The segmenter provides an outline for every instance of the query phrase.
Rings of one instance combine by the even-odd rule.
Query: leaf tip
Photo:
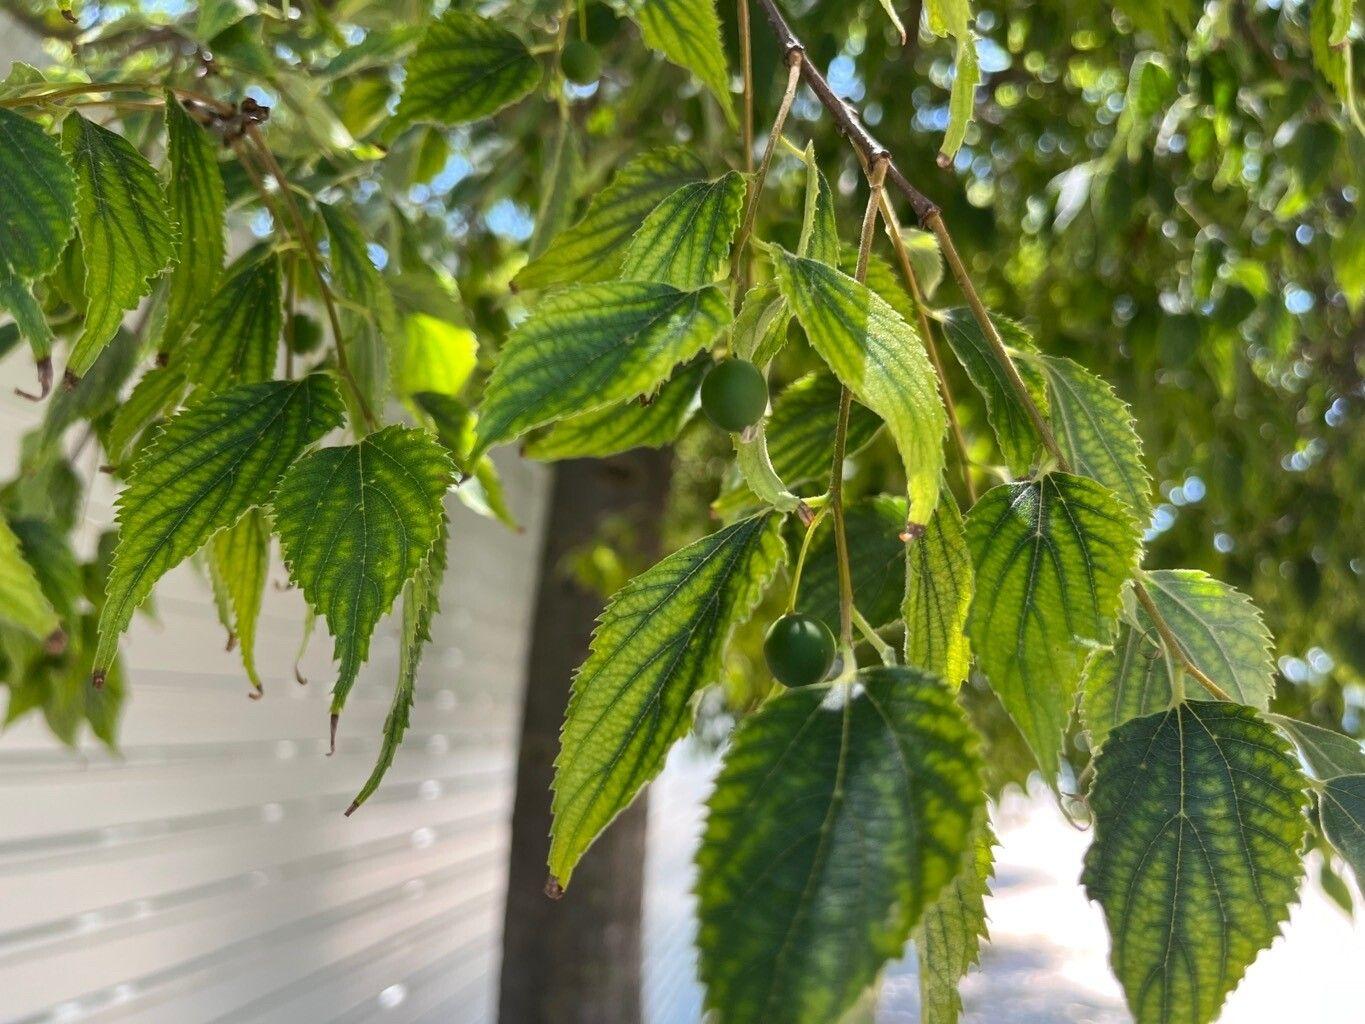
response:
[[[55,656],[63,653],[67,649],[68,637],[64,630],[59,627],[45,638],[43,645],[44,650],[47,654]]]
[[[550,899],[556,901],[561,900],[565,893],[565,889],[557,877],[553,875],[549,875],[545,883],[543,891],[545,896]]]
[[[336,738],[339,719],[339,714],[334,712],[330,714],[329,729],[329,749],[327,755],[329,757],[333,756],[336,751]]]
[[[35,367],[39,383],[39,391],[35,394],[16,387],[14,391],[17,396],[33,402],[38,402],[43,400],[51,393],[53,381],[53,364],[50,356],[44,356],[36,360]]]
[[[91,678],[91,682],[93,687],[98,690],[103,688],[105,684],[107,676],[107,669],[101,667],[97,667],[92,671]]]

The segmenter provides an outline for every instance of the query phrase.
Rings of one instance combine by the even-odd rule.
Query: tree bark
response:
[[[641,914],[647,791],[614,822],[575,871],[572,888],[557,902],[544,895],[550,824],[550,786],[561,724],[573,673],[586,657],[593,627],[603,605],[602,597],[580,585],[566,573],[565,557],[592,541],[606,518],[624,520],[642,558],[651,565],[660,555],[660,531],[670,479],[671,452],[640,450],[605,460],[573,460],[556,465],[528,660],[509,860],[509,882],[505,908],[499,1015],[500,1024],[638,1024],[640,1017]]]

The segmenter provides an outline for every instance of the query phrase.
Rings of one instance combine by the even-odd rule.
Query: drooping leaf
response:
[[[274,501],[276,530],[290,578],[316,612],[324,617],[335,640],[333,657],[340,665],[331,703],[334,725],[367,654],[374,628],[428,555],[440,531],[443,514],[442,498],[453,477],[454,465],[445,448],[427,430],[391,426],[363,437],[357,444],[319,449],[300,458],[281,479]]]
[[[528,245],[528,255],[533,259],[543,253],[550,240],[567,226],[572,215],[572,206],[582,174],[582,157],[574,122],[567,117],[567,108],[563,108],[563,115],[553,151],[549,155],[541,180],[541,200],[536,212],[534,230]]]
[[[740,725],[708,803],[709,815],[698,855],[700,973],[707,987],[706,1004],[731,1024],[829,1024],[855,1001],[887,962],[897,957],[922,914],[958,873],[973,825],[984,811],[975,738],[950,693],[938,680],[906,667],[861,670],[855,687],[837,684],[783,691]]]
[[[974,113],[975,91],[981,80],[981,72],[974,33],[968,32],[958,38],[955,53],[954,76],[949,99],[949,120],[940,149],[940,161],[946,161],[955,156],[961,147]]]
[[[714,0],[618,0],[618,4],[640,27],[645,43],[674,63],[690,71],[715,97],[732,127],[737,123],[730,92],[729,73]]]
[[[486,388],[473,452],[475,456],[534,427],[571,414],[586,413],[612,403],[650,393],[679,364],[703,349],[729,320],[729,307],[720,288],[710,287],[695,292],[681,291],[668,285],[642,282],[620,282],[578,287],[549,296],[510,335]]]
[[[1086,646],[1107,642],[1119,607],[1120,588],[1135,572],[1139,543],[1137,525],[1126,506],[1102,485],[1087,478],[1056,472],[1032,481],[999,486],[982,497],[967,515],[966,535],[975,568],[976,587],[966,629],[981,668],[1024,736],[1048,780],[1057,772],[1060,746],[1082,670]]]
[[[777,282],[815,349],[859,401],[881,417],[901,453],[906,472],[910,522],[923,526],[936,507],[944,459],[942,443],[947,421],[933,369],[916,331],[886,301],[852,278],[817,261],[793,256],[777,246],[770,246]]]
[[[269,566],[270,526],[261,509],[252,509],[231,527],[215,535],[208,549],[210,565],[215,592],[220,592],[229,614],[230,627],[236,639],[246,673],[256,691],[261,691],[263,687],[255,662],[254,651],[256,628],[266,584]]]
[[[1151,482],[1142,459],[1142,446],[1129,407],[1115,395],[1109,384],[1071,360],[1052,356],[1035,356],[1028,360],[1046,378],[1051,420],[1055,436],[1073,471],[1100,481],[1127,503],[1142,524],[1149,522],[1151,512],[1150,494]]]
[[[1365,774],[1365,750],[1358,739],[1303,721],[1275,714],[1265,716],[1293,741],[1313,775],[1321,781],[1348,774]]]
[[[432,619],[439,609],[440,591],[447,566],[447,545],[448,523],[442,515],[437,537],[429,555],[403,589],[402,628],[399,652],[399,667],[393,700],[383,726],[380,750],[374,768],[346,811],[348,816],[361,806],[378,788],[391,765],[410,723],[415,694],[417,671],[424,648],[431,638],[430,627]]]
[[[160,577],[204,545],[215,533],[234,524],[249,508],[267,504],[285,471],[304,449],[340,423],[341,409],[334,383],[326,375],[315,374],[301,380],[240,385],[209,396],[176,414],[138,459],[118,500],[119,537],[109,576],[94,662],[94,678],[99,679],[110,666],[120,635]]]
[[[704,361],[678,371],[650,400],[630,399],[581,415],[568,417],[553,424],[545,434],[530,441],[523,452],[527,457],[549,461],[585,457],[601,458],[637,447],[658,448],[670,443],[676,438],[695,407],[696,395],[707,366]]]
[[[283,322],[280,261],[274,253],[249,252],[227,271],[217,289],[203,305],[202,313],[185,344],[183,371],[191,382],[215,392],[231,383],[253,383],[272,379],[275,370]]]
[[[125,312],[150,292],[152,281],[174,261],[178,236],[155,170],[129,141],[73,112],[65,117],[62,142],[76,172],[78,225],[85,272],[85,323],[68,359],[67,374],[82,377],[116,332]]]
[[[466,11],[451,9],[427,27],[406,65],[406,78],[396,117],[402,124],[425,122],[450,126],[478,120],[522,98],[536,86],[542,73],[539,65],[519,38],[491,21]]]
[[[989,344],[971,311],[963,306],[945,311],[942,317],[944,336],[957,359],[984,400],[989,421],[1007,465],[1015,475],[1024,475],[1037,461],[1041,440],[1024,404],[1010,382],[1006,366]],[[1020,325],[1003,317],[993,316],[992,320],[1004,341],[1014,350],[1026,352],[1033,349],[1032,339]],[[1045,416],[1049,411],[1044,381],[1030,363],[1016,363],[1034,401]]]
[[[945,488],[941,491],[940,502],[922,537],[907,547],[907,577],[903,614],[906,629],[905,662],[938,676],[955,688],[966,679],[970,664],[970,647],[965,630],[974,591],[974,573],[961,514],[951,492]]]
[[[7,109],[0,109],[0,307],[13,315],[38,360],[50,358],[53,336],[30,290],[31,282],[53,271],[75,229],[75,181],[71,165],[58,145],[39,125]]]
[[[1306,830],[1304,781],[1282,738],[1250,708],[1221,702],[1184,702],[1173,708],[1125,723],[1112,732],[1098,757],[1090,800],[1096,830],[1082,879],[1090,898],[1102,904],[1112,941],[1111,963],[1138,1024],[1209,1024],[1254,958],[1273,941],[1288,914],[1302,876],[1300,853]]]
[[[60,625],[56,611],[40,585],[34,570],[25,559],[19,540],[11,529],[4,516],[0,514],[0,621],[7,622],[24,630],[40,641],[46,641],[58,634]]]
[[[840,262],[841,252],[833,193],[815,158],[813,144],[808,144],[802,158],[806,166],[806,187],[801,236],[798,241],[797,254],[835,267]]]
[[[1358,885],[1365,885],[1365,773],[1340,776],[1327,781],[1320,793],[1320,812],[1323,831],[1333,846],[1350,865],[1356,877]]]
[[[347,350],[352,374],[357,382],[372,413],[382,410],[389,386],[390,348],[402,344],[403,336],[392,294],[371,258],[364,233],[350,211],[337,205],[319,204],[319,210],[327,229],[329,262],[334,278],[336,290],[347,304],[342,316],[343,337],[336,342]]]
[[[774,283],[765,282],[752,288],[746,293],[736,316],[731,336],[731,350],[736,357],[749,361],[760,367],[768,365],[786,343],[791,314],[788,304]]]
[[[645,152],[625,165],[605,189],[594,197],[581,221],[555,237],[545,252],[526,265],[513,280],[519,288],[530,289],[577,282],[592,283],[615,277],[632,237],[658,203],[682,185],[705,178],[706,170],[700,159],[685,147],[671,146]]]
[[[726,265],[745,201],[746,183],[742,174],[732,171],[714,180],[686,184],[664,198],[646,218],[627,250],[621,272],[624,279],[663,282],[681,289],[694,289],[714,282]]]
[[[170,212],[179,229],[176,250],[176,263],[168,278],[165,318],[162,329],[161,351],[166,352],[176,348],[203,311],[205,304],[214,292],[222,266],[225,245],[224,230],[225,193],[213,139],[200,127],[173,96],[167,96],[165,104],[169,167],[166,186]]]
[[[959,980],[978,962],[981,942],[988,935],[984,902],[992,873],[995,838],[988,823],[983,821],[973,832],[971,851],[954,880],[927,909],[915,938],[921,997],[921,1024],[957,1024],[962,1007],[958,989]]]
[[[856,607],[874,628],[898,619],[905,592],[906,542],[900,537],[906,522],[906,502],[891,495],[878,495],[849,505],[845,512],[845,528]],[[828,519],[821,523],[808,551],[801,578],[797,610],[823,620],[837,636],[839,628],[839,585],[833,525]]]
[[[1226,692],[1241,703],[1265,710],[1274,691],[1274,672],[1269,636],[1257,608],[1239,591],[1197,570],[1159,570],[1140,575],[1165,621],[1191,660]],[[1112,649],[1094,652],[1087,667],[1081,714],[1095,744],[1101,743],[1110,730],[1125,721],[1169,707],[1173,696],[1171,672],[1177,670],[1162,653],[1156,627],[1145,609],[1138,605],[1131,621],[1123,621]],[[1211,697],[1198,681],[1186,675],[1182,683],[1201,700]]]
[[[668,750],[690,727],[693,697],[704,687],[719,680],[722,654],[732,629],[749,616],[785,555],[780,536],[781,516],[767,513],[741,521],[688,545],[628,582],[610,601],[593,636],[590,656],[575,676],[556,763],[549,871],[560,886],[567,886],[576,864],[593,841],[661,769]]]

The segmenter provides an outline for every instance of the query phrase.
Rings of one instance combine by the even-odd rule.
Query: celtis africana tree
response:
[[[381,617],[399,616],[404,646],[377,766],[347,814],[379,787],[409,724],[417,670],[447,564],[445,494],[509,522],[490,451],[511,444],[546,462],[677,445],[668,554],[641,566],[606,522],[577,571],[611,593],[568,697],[554,772],[547,892],[573,900],[575,870],[696,723],[715,737],[734,720],[697,856],[701,980],[719,1022],[837,1022],[912,940],[919,955],[925,1021],[957,1019],[957,981],[978,958],[994,845],[988,799],[1035,770],[1092,837],[1081,886],[1104,911],[1114,971],[1138,1022],[1205,1024],[1280,930],[1317,849],[1328,889],[1350,905],[1342,871],[1365,872],[1365,755],[1355,740],[1362,668],[1362,371],[1365,360],[1365,126],[1357,94],[1360,24],[1351,0],[1045,2],[729,0],[318,3],[208,2],[184,10],[52,11],[9,0],[10,13],[49,39],[55,67],[14,66],[0,86],[0,298],[3,346],[32,348],[37,425],[0,500],[0,658],[12,718],[38,708],[68,742],[84,725],[112,744],[124,688],[119,640],[164,573],[189,558],[201,562],[255,688],[254,636],[272,543],[334,644],[333,738]],[[83,564],[69,545],[84,485],[70,452],[92,444],[119,485],[118,530]]]

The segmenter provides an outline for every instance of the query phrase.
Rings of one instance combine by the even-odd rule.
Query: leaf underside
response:
[[[988,934],[984,898],[990,894],[989,883],[992,874],[995,839],[988,823],[982,821],[973,832],[970,852],[956,877],[927,910],[915,936],[921,999],[921,1024],[957,1024],[962,1007],[958,986],[960,979],[978,962],[981,944]]]
[[[1111,734],[1096,762],[1095,782],[1089,796],[1096,828],[1082,880],[1090,897],[1102,905],[1112,939],[1111,962],[1138,1024],[1209,1024],[1255,957],[1274,940],[1287,916],[1302,876],[1300,853],[1306,830],[1303,779],[1283,740],[1253,709],[1222,702],[1185,702],[1171,709],[1125,723]]]
[[[941,493],[939,506],[930,520],[923,536],[906,547],[907,580],[902,616],[906,627],[905,662],[940,677],[956,688],[966,679],[970,664],[970,646],[965,629],[974,590],[974,573],[962,516],[950,491],[945,487]]]
[[[695,289],[714,282],[726,265],[744,204],[746,185],[743,175],[733,171],[713,181],[694,182],[684,185],[663,199],[649,215],[634,236],[623,263],[621,273],[624,279],[662,282],[681,289]]]
[[[169,168],[166,186],[170,209],[179,230],[176,251],[176,263],[168,278],[165,318],[162,329],[161,351],[173,350],[199,317],[204,297],[213,293],[222,265],[225,245],[224,230],[225,193],[213,139],[173,97],[168,97],[165,105]]]
[[[899,618],[905,589],[905,564],[906,542],[900,537],[906,523],[906,502],[897,496],[878,495],[865,500],[849,504],[845,511],[845,532],[856,607],[873,627],[880,627]],[[810,547],[802,574],[797,610],[821,619],[837,635],[839,628],[839,583],[833,524],[826,521],[819,526]]]
[[[973,825],[984,811],[974,736],[949,691],[937,680],[907,667],[862,670],[854,687],[837,684],[786,691],[773,698],[740,725],[710,798],[707,824],[697,856],[701,962],[708,1006],[722,1012],[728,1024],[782,1021],[791,1024],[828,1024],[856,1001],[887,961],[898,957],[923,912],[958,873]]]
[[[1139,543],[1136,523],[1121,501],[1098,482],[1064,473],[1050,473],[1035,481],[1003,485],[986,493],[968,514],[966,533],[975,568],[976,588],[966,629],[981,668],[1024,736],[1048,780],[1056,774],[1061,743],[1083,667],[1086,646],[1108,642],[1119,603],[1120,587],[1135,571]]]

